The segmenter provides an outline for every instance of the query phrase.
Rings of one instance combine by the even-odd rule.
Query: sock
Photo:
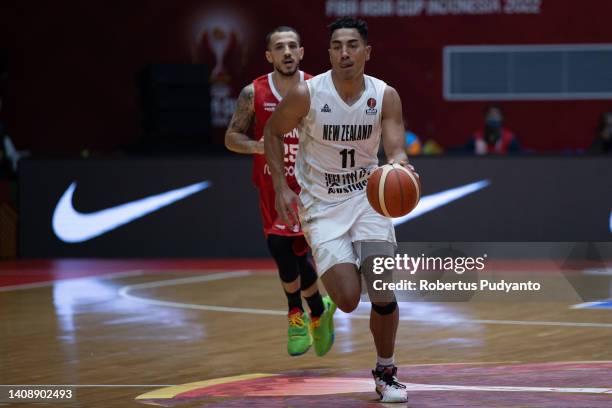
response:
[[[293,293],[285,292],[288,302],[288,306],[289,312],[292,312],[292,310],[298,308],[302,313],[303,311],[301,296],[301,292],[302,291],[298,290],[297,291]]]
[[[311,312],[311,317],[319,317],[323,314],[324,310],[324,305],[322,301],[322,297],[318,291],[311,296],[305,298],[308,304],[308,306]]]
[[[394,365],[394,356],[393,354],[390,358],[385,358],[378,356],[377,355],[377,359],[376,370],[381,371],[385,369],[386,368],[395,366]]]

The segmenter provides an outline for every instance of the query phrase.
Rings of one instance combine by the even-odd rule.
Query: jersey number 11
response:
[[[344,149],[338,153],[342,156],[342,168],[347,168],[348,157],[350,156],[350,166],[351,168],[355,166],[355,149]]]

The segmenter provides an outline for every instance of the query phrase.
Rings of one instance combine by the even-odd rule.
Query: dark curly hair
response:
[[[368,26],[366,22],[362,20],[351,17],[346,16],[339,18],[329,25],[328,27],[330,31],[330,38],[335,30],[345,28],[353,28],[357,30],[366,44],[368,40]]]

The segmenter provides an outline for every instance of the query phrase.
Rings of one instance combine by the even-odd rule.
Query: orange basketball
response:
[[[399,217],[407,214],[415,208],[419,201],[421,188],[419,178],[410,170],[399,164],[386,164],[373,172],[369,177],[367,187],[367,195],[370,205],[379,213],[387,217]]]

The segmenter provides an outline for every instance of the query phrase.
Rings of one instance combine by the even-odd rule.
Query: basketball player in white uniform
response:
[[[264,132],[265,151],[276,193],[276,207],[279,214],[289,225],[297,223],[296,208],[305,235],[312,249],[319,273],[328,293],[340,309],[350,314],[358,305],[362,288],[359,268],[369,255],[361,254],[364,241],[375,241],[385,254],[392,255],[395,248],[395,235],[392,221],[375,212],[368,203],[365,191],[368,176],[378,166],[377,153],[381,138],[388,161],[409,166],[404,147],[405,143],[401,101],[397,91],[382,81],[364,74],[365,61],[369,60],[371,48],[367,43],[367,23],[345,16],[330,25],[331,36],[329,53],[332,69],[292,88],[285,97],[267,123]],[[383,402],[403,402],[407,400],[406,387],[397,380],[394,359],[395,337],[399,319],[399,312],[394,296],[383,301],[373,299],[369,289],[372,306],[370,326],[377,352],[377,364],[373,374],[377,392]],[[296,177],[302,189],[299,198],[287,185],[283,171],[284,152],[282,135],[298,125],[300,132],[300,147],[296,163]]]

